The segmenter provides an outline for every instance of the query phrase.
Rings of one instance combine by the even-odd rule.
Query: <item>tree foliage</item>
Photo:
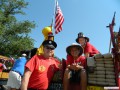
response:
[[[14,55],[19,55],[20,51],[28,49],[32,49],[34,45],[34,40],[31,38],[30,38],[29,34],[34,27],[35,29],[35,23],[33,22],[27,21],[29,20],[19,21],[17,20],[16,15],[19,14],[23,15],[25,14],[22,10],[22,9],[27,7],[28,3],[23,0],[0,0],[0,53],[1,55],[5,55],[6,56],[11,55],[16,56]]]

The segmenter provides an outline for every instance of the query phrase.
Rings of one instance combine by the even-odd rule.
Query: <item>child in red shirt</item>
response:
[[[84,36],[82,32],[81,32],[77,34],[79,35],[78,36],[76,40],[77,43],[81,44],[81,46],[82,46],[84,50],[84,54],[86,58],[89,57],[95,56],[93,55],[96,54],[100,53],[93,45],[89,43],[89,38]]]
[[[87,88],[87,80],[85,68],[86,68],[86,60],[84,56],[81,56],[83,52],[83,50],[81,46],[77,44],[73,44],[69,46],[66,48],[66,50],[68,55],[67,56],[67,62],[66,60],[67,67],[65,71],[64,76],[63,82],[64,90],[73,90],[73,86],[70,86],[74,84],[70,84],[74,82],[74,83],[78,83],[79,84],[77,90],[86,90]],[[76,88],[75,86],[74,89]]]

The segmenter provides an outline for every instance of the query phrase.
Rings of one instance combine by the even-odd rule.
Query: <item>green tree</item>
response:
[[[29,20],[22,21],[18,21],[16,17],[16,15],[21,14],[21,15],[25,15],[25,14],[22,9],[27,7],[28,3],[23,0],[0,0],[0,53],[1,55],[5,55],[7,56],[11,55],[16,56],[14,55],[19,55],[20,51],[28,49],[32,49],[34,45],[34,41],[31,37],[30,39],[29,33],[33,30],[31,29],[35,28],[35,23],[33,22],[27,21]]]

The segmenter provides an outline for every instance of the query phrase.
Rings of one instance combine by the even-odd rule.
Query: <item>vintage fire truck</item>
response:
[[[120,90],[120,27],[118,32],[114,32],[113,30],[115,23],[115,12],[112,20],[112,21],[107,27],[109,28],[110,32],[111,39],[110,42],[111,42],[110,47],[111,47],[111,43],[113,46],[112,50],[111,48],[110,48],[111,50],[111,52],[104,54],[97,54],[94,56],[89,58],[89,60],[87,60],[87,80],[88,84],[87,86],[87,90]],[[50,90],[61,90],[63,89],[62,84],[63,81],[62,80],[64,72],[66,65],[66,63],[64,59],[61,61],[63,68],[62,74],[59,70],[59,72],[57,72],[57,76],[55,73],[55,75],[52,82],[50,86]],[[90,72],[89,69],[89,65],[90,67],[93,66],[94,68],[94,72]],[[90,58],[91,60],[93,62],[90,62]]]

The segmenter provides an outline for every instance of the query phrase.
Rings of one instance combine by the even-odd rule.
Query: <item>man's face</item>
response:
[[[70,52],[73,57],[75,57],[79,56],[80,50],[76,47],[71,47]]]
[[[48,57],[52,57],[54,54],[54,49],[49,47],[45,46],[43,50],[44,50],[44,56]]]
[[[79,44],[84,45],[86,41],[86,39],[84,38],[79,38],[78,40]]]

